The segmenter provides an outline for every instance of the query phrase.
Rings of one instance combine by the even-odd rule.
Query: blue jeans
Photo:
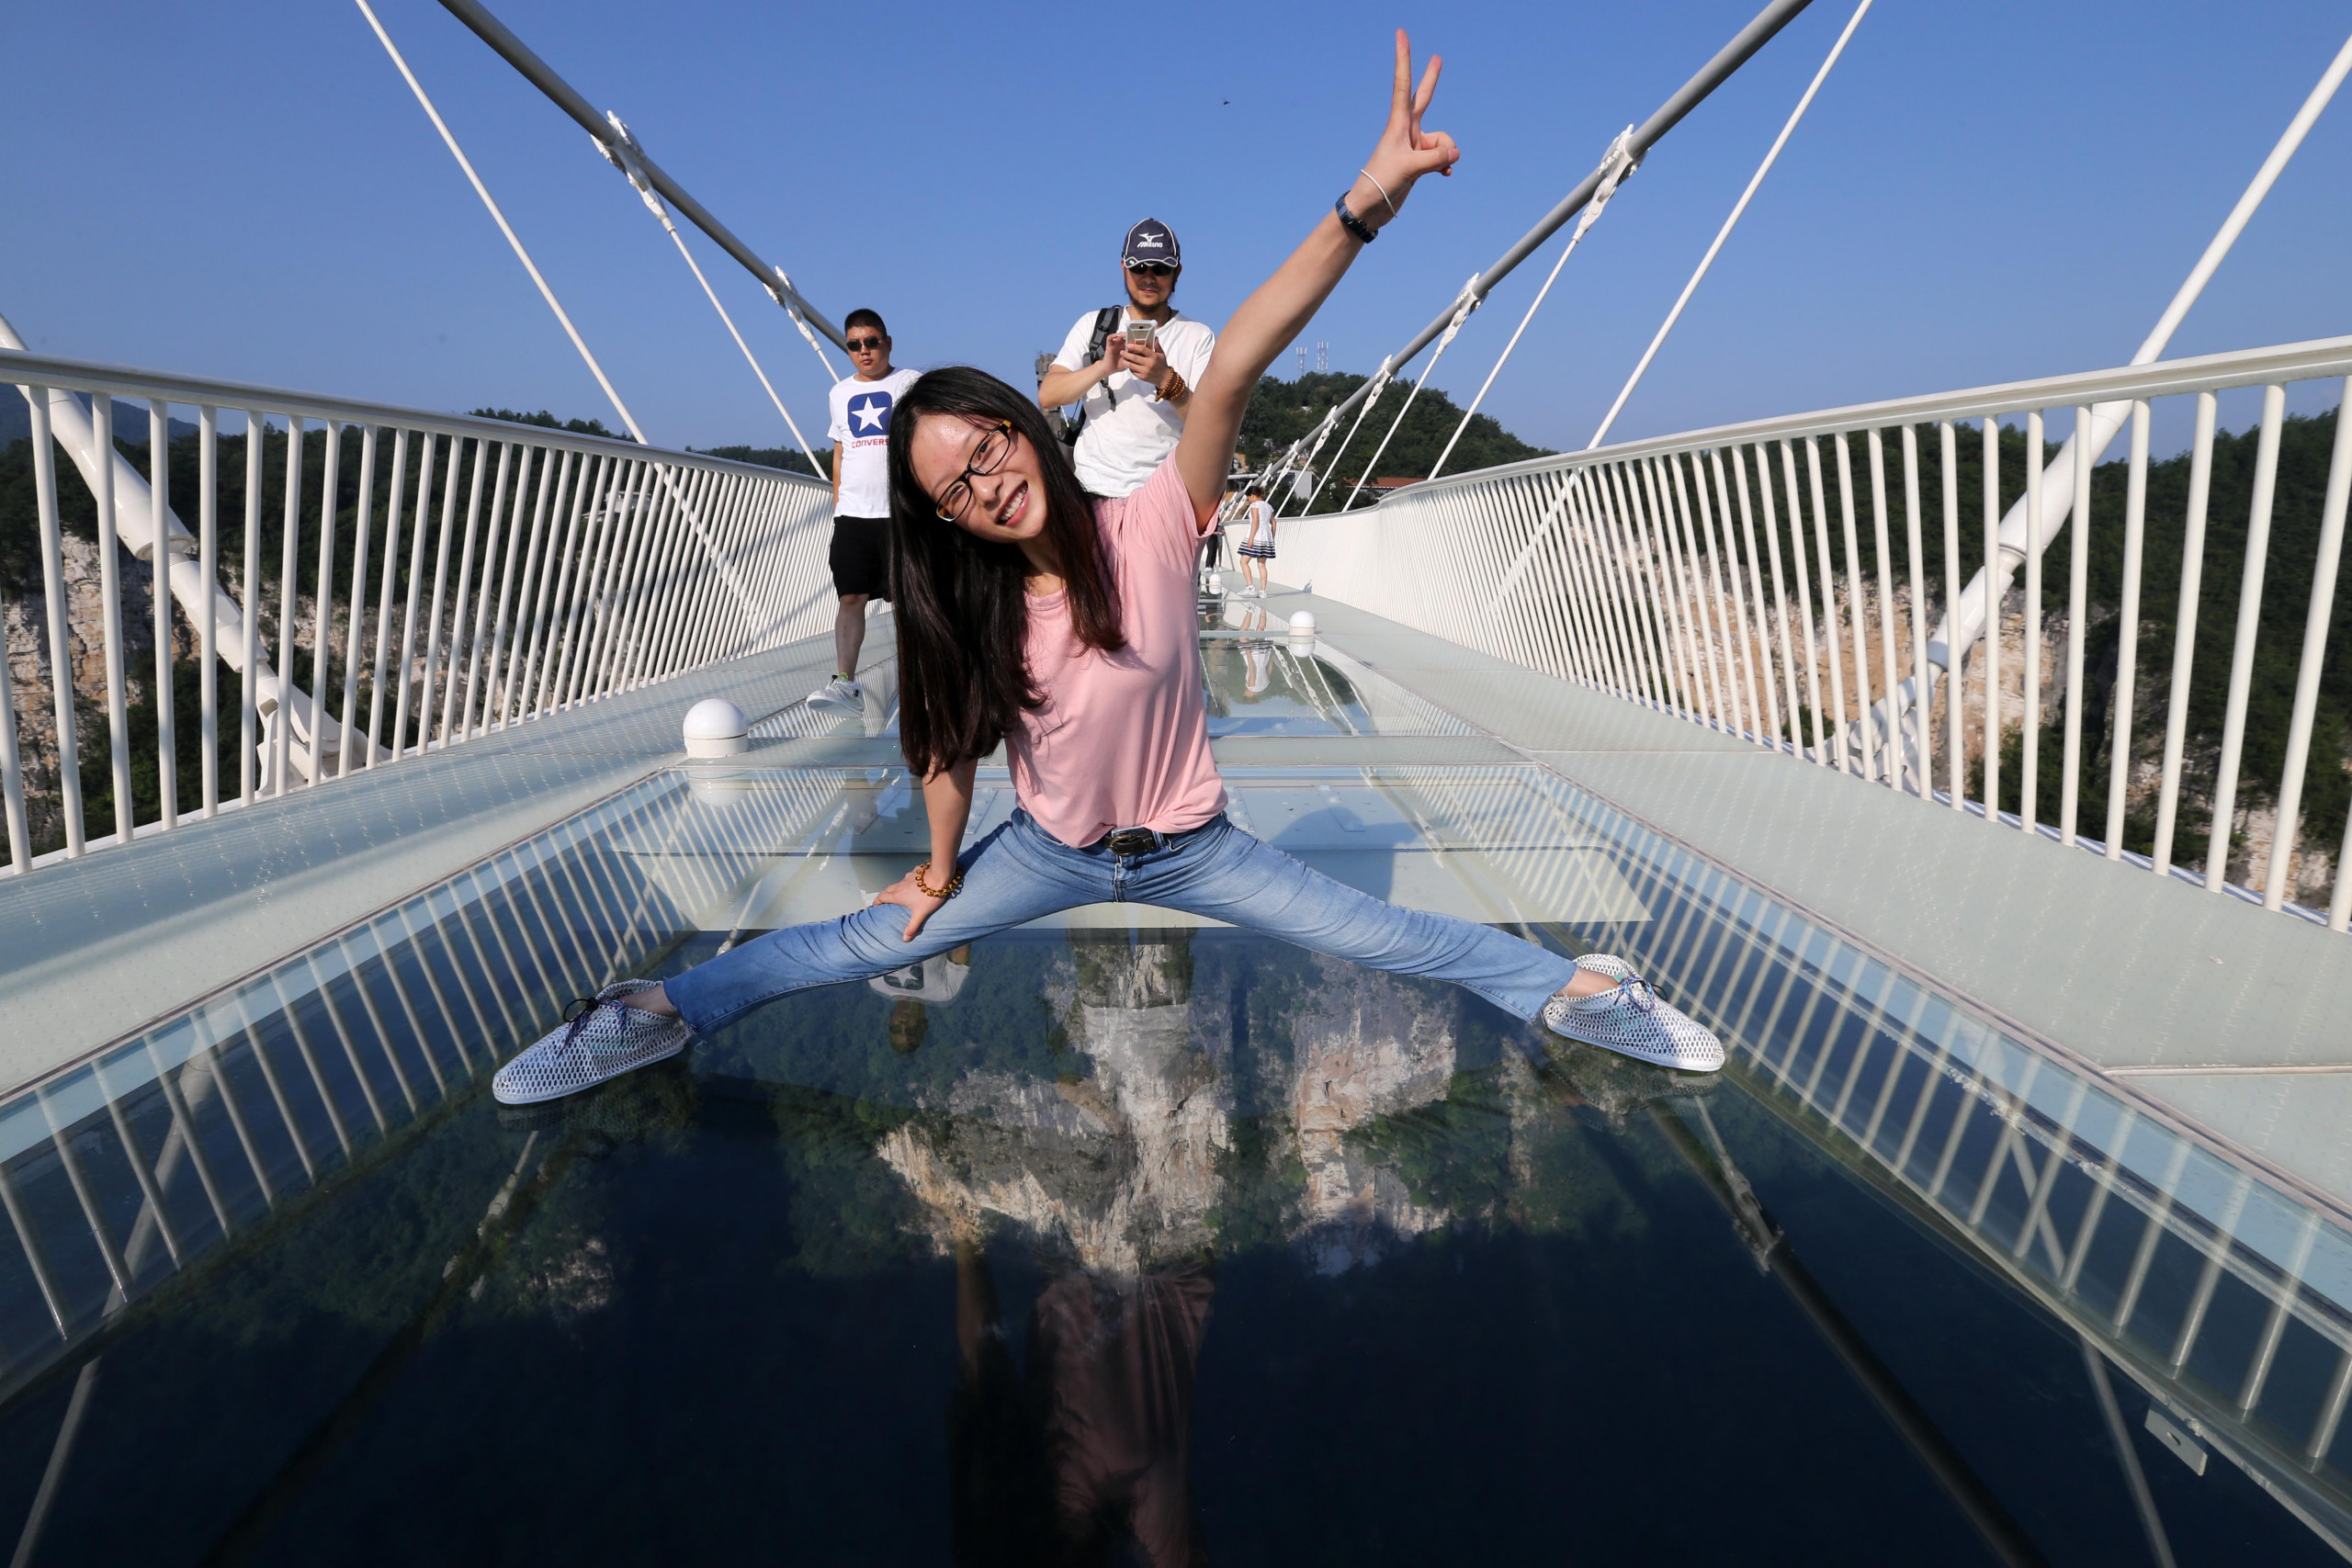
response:
[[[896,905],[871,906],[853,915],[771,931],[665,982],[666,995],[691,1026],[707,1031],[795,990],[876,976],[1038,918],[1090,903],[1127,901],[1160,906],[1250,929],[1368,967],[1453,982],[1522,1018],[1532,1018],[1577,973],[1570,958],[1491,928],[1442,915],[1398,908],[1323,876],[1219,818],[1143,853],[1119,855],[1102,844],[1077,850],[1058,841],[1019,811],[962,857],[963,889],[936,911],[913,942],[902,940],[909,911]]]

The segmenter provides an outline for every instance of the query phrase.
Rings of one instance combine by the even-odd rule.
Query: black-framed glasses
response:
[[[879,336],[865,338],[852,338],[845,340],[846,348],[853,353],[880,350],[884,346],[886,340]]]
[[[1159,278],[1172,277],[1180,268],[1176,265],[1161,262],[1142,262],[1129,261],[1124,264],[1130,272],[1141,273]]]
[[[1011,454],[1014,440],[1013,428],[1009,421],[994,422],[978,441],[962,472],[936,499],[936,514],[945,523],[960,523],[974,496],[969,479],[999,471]]]

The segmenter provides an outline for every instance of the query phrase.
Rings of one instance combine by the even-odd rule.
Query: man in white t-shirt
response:
[[[919,376],[913,369],[894,370],[890,362],[891,340],[878,313],[860,308],[848,315],[842,331],[855,375],[834,384],[829,394],[834,500],[830,564],[839,601],[835,629],[837,667],[830,682],[808,697],[812,706],[864,711],[864,695],[855,680],[869,598],[888,599],[888,519],[890,509],[886,458],[892,404]]]
[[[1149,218],[1129,229],[1122,253],[1122,275],[1129,304],[1086,313],[1077,321],[1040,382],[1038,401],[1048,412],[1071,403],[1080,404],[1084,423],[1074,452],[1077,475],[1086,491],[1107,498],[1124,497],[1143,487],[1181,437],[1192,389],[1206,368],[1216,336],[1207,325],[1181,317],[1170,303],[1182,266],[1180,245],[1170,229]]]

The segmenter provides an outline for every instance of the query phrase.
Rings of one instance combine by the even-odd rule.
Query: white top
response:
[[[851,378],[834,383],[829,393],[829,437],[842,446],[839,503],[836,515],[865,518],[888,518],[890,508],[886,460],[888,434],[893,403],[921,374],[912,368],[902,368],[872,381]]]
[[[1250,532],[1245,542],[1250,544],[1272,543],[1274,532],[1272,513],[1270,503],[1263,500],[1252,502],[1249,507]]]
[[[1142,487],[1174,447],[1184,425],[1176,405],[1156,400],[1152,386],[1123,368],[1091,389],[1083,405],[1088,420],[1075,450],[1076,473],[1086,491],[1107,498],[1125,497]],[[1191,386],[1197,389],[1215,345],[1215,333],[1206,325],[1178,315],[1159,327],[1157,336],[1170,367]],[[1097,312],[1091,310],[1080,317],[1053,362],[1059,369],[1083,369]],[[1118,331],[1132,320],[1145,320],[1131,310],[1122,310]]]

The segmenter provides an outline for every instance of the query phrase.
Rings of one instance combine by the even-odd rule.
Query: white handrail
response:
[[[1287,519],[1283,557],[1290,580],[1397,621],[1827,767],[2343,930],[2352,916],[2352,844],[2302,844],[2303,768],[2257,779],[2242,776],[2271,511],[2289,503],[2275,483],[2290,386],[2352,381],[2352,335],[1790,414],[1498,467],[1419,484],[1358,511]],[[2063,604],[2048,608],[2064,678],[2058,788],[2040,786],[2039,602],[2026,612],[2026,681],[1989,641],[1971,675],[1997,700],[1970,690],[1940,726],[1923,709],[1894,732],[1859,721],[1911,691],[1947,657],[1922,625],[1928,607],[1967,613],[1986,579],[1959,590],[1955,563],[1962,536],[2007,553],[2000,497],[2023,480],[2031,533],[2048,533],[2061,513],[2075,518]],[[2191,749],[2186,728],[2220,391],[2265,389],[2250,513],[2249,555],[2215,564],[2240,589],[2223,731]],[[2169,714],[2160,739],[2132,709],[2146,524],[2150,405],[2171,398],[2197,404]],[[2338,435],[2324,501],[2301,485],[2292,504],[2324,510],[2290,536],[2318,539],[2313,559],[2278,562],[2272,576],[2312,573],[2291,721],[2281,722],[2290,747],[2307,748],[2323,677],[2352,445]],[[2052,411],[2080,422],[2102,403],[2131,409],[2134,433],[2122,506],[2086,520],[2094,491],[2089,457],[2046,477],[2030,435],[2026,474],[1993,437],[2009,415],[2036,432]],[[2120,530],[2125,579],[2111,724],[2086,723],[2088,527]],[[2103,821],[2078,822],[2090,762],[2103,740],[2116,749],[2105,775],[2158,823],[2147,855],[2124,847],[2125,801],[2110,797]],[[1957,474],[1960,424],[1981,425],[1986,458],[1981,535]],[[2242,884],[2228,884],[2233,835],[2249,829],[2234,807],[2275,801],[2278,826],[2267,851],[2256,823]],[[2030,737],[2023,791],[2004,791],[1998,749],[2022,716]],[[2202,826],[2210,844],[2201,870],[2172,867],[2175,834]],[[1867,575],[1860,523],[1867,508],[1876,565]],[[1942,571],[1924,553],[1930,537],[1943,546]],[[1967,763],[1982,760],[1983,784],[1969,784]],[[2318,863],[2334,855],[2333,896]],[[2336,386],[2305,392],[2339,402]]]
[[[64,856],[379,765],[823,629],[830,614],[795,586],[820,580],[831,487],[803,475],[556,429],[0,349],[0,382],[14,383],[33,406],[42,583],[32,620],[45,627],[56,715],[32,711],[28,688],[0,686],[0,805],[6,805],[7,871],[22,874],[45,858],[32,835],[62,828]],[[170,694],[175,603],[192,631],[203,671],[197,725],[209,760],[221,724],[211,657],[240,674],[233,727],[246,759],[225,786],[208,761],[198,801],[179,802],[164,785],[159,809],[134,822],[128,790],[123,586],[112,547],[163,563],[169,599],[153,608],[158,660],[150,690]],[[110,439],[114,399],[144,404],[159,472],[174,461],[167,413],[194,410],[198,526],[193,533]],[[109,833],[85,832],[74,709],[105,701],[117,807]],[[74,474],[111,523],[99,528],[101,582],[74,581],[62,527]],[[232,584],[220,581],[223,441],[245,447],[243,569]],[[103,644],[105,678],[86,691],[54,650],[77,639]],[[26,736],[54,745],[55,785],[28,797]],[[175,777],[175,701],[159,705],[158,779]],[[95,590],[104,626],[69,634],[67,604]],[[314,695],[284,668],[305,626]],[[301,436],[311,426],[328,432],[322,472],[307,473]],[[262,531],[281,518],[276,581],[263,581]],[[266,658],[260,621],[274,616],[279,657]],[[244,415],[245,434],[221,434],[220,411]],[[335,541],[348,517],[350,556]],[[71,465],[49,462],[52,438]]]

